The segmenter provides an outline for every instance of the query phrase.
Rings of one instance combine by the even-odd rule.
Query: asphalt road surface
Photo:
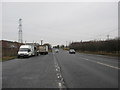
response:
[[[68,51],[60,50],[59,53],[55,53],[53,49],[53,52],[48,54],[49,55],[40,55],[35,57],[16,59],[12,60],[3,62],[2,65],[2,87],[5,88],[66,88],[64,87],[69,88],[118,88],[118,69],[119,71],[118,65],[118,61],[117,57],[112,57],[99,55],[85,54],[78,53],[74,54],[69,54],[69,52]]]

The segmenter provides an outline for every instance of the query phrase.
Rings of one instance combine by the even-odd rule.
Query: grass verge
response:
[[[2,58],[2,62],[5,61],[12,60],[10,59],[15,59],[17,57],[15,56],[5,56],[3,57]]]

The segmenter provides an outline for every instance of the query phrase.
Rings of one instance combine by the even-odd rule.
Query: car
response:
[[[75,50],[74,49],[70,49],[69,52],[69,54],[75,54]]]
[[[59,51],[59,49],[55,49],[55,52],[58,53]]]

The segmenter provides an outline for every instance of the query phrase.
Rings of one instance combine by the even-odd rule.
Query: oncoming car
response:
[[[55,52],[58,53],[59,51],[59,49],[55,49]]]
[[[71,54],[75,54],[75,50],[74,49],[70,49],[69,52]]]

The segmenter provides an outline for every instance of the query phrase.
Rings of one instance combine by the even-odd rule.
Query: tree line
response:
[[[105,40],[95,41],[89,41],[81,42],[83,41],[79,42],[72,42],[69,46],[69,48],[72,48],[76,50],[77,51],[88,51],[97,52],[102,51],[106,52],[115,53],[119,51],[120,51],[120,47],[119,42],[120,44],[120,38],[116,38],[116,39]]]

